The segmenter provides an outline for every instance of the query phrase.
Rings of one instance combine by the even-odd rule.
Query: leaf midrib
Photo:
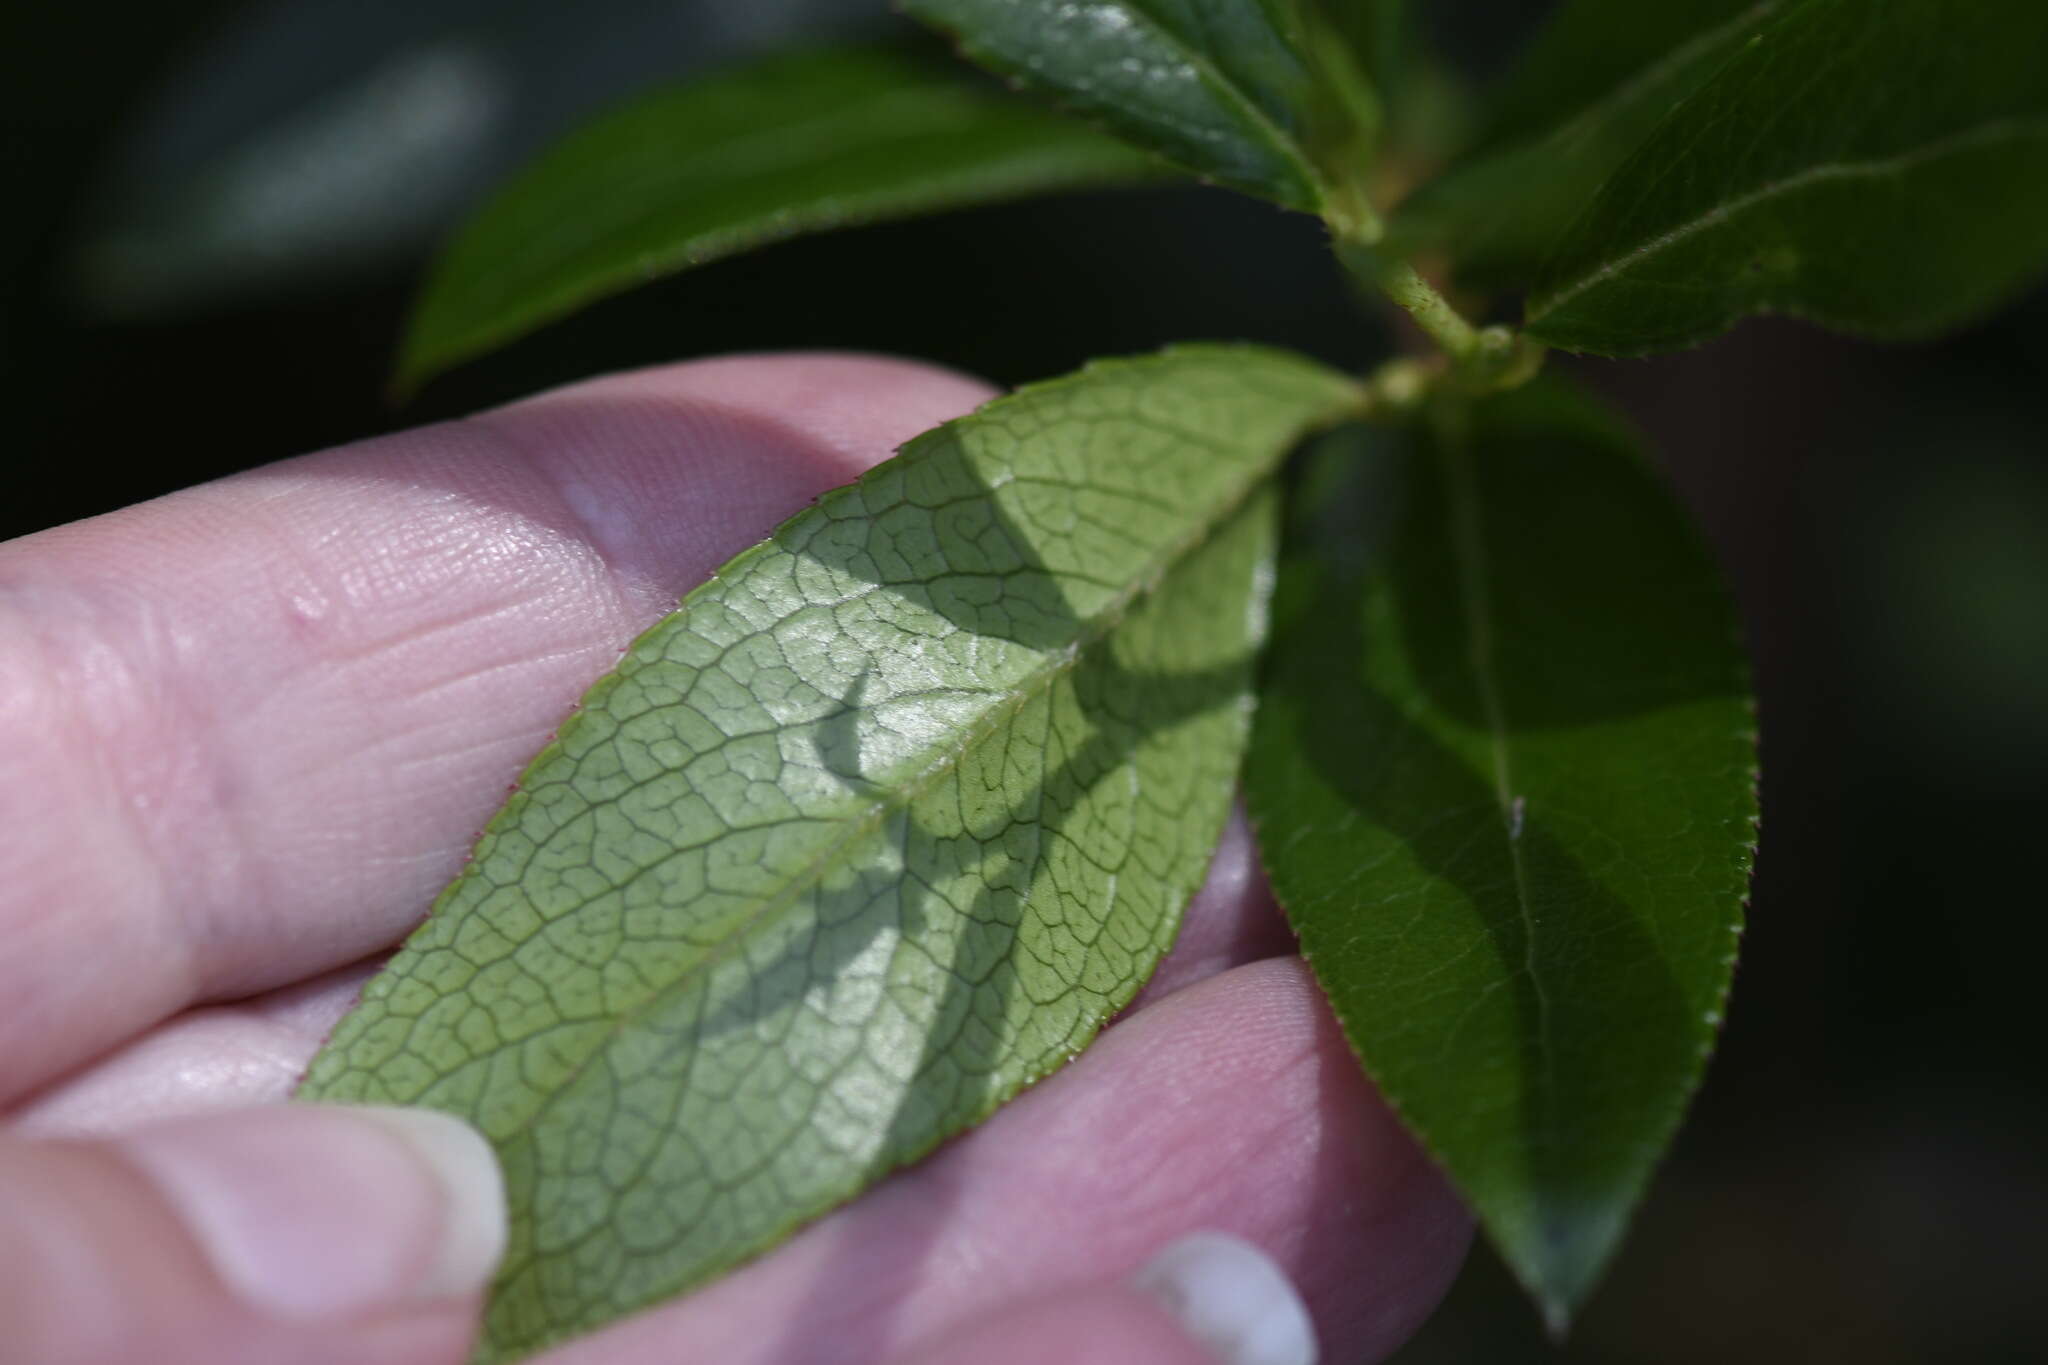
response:
[[[1006,697],[996,703],[951,746],[939,746],[932,763],[872,801],[865,812],[846,816],[847,832],[827,844],[816,856],[741,916],[728,933],[636,1005],[616,1014],[580,1062],[562,1077],[527,1115],[493,1139],[502,1142],[528,1131],[626,1028],[642,1019],[689,982],[723,961],[732,948],[791,907],[860,842],[881,827],[891,813],[909,806],[1000,726],[1078,666],[1081,657],[1109,635],[1140,598],[1157,591],[1174,565],[1186,559],[1241,510],[1293,445],[1319,423],[1312,421],[1305,424],[1215,504],[1214,514],[1162,549],[1069,643],[1024,677]],[[1207,445],[1198,435],[1188,437],[1193,444]],[[714,578],[700,592],[722,581]]]
[[[525,272],[524,282],[501,275],[486,276],[484,320],[446,333],[414,324],[413,335],[437,338],[435,346],[420,349],[436,369],[472,355],[532,324],[558,318],[584,302],[616,293],[625,281],[730,255],[734,246],[785,240],[810,228],[814,222],[782,213],[750,213],[742,221],[690,229],[685,239],[661,250],[637,252],[631,260],[609,263],[600,258],[622,240],[644,232],[667,211],[658,208],[613,221],[583,220],[594,230],[566,239],[558,234],[551,241],[552,266]],[[684,164],[663,166],[664,180],[705,173],[729,176],[736,147],[804,139],[804,145],[781,157],[751,162],[754,179],[765,165],[780,172],[826,161],[848,147],[891,142],[929,131],[933,114],[966,112],[978,133],[1026,127],[1028,108],[977,99],[968,90],[918,88],[874,92],[771,132],[757,132]],[[1022,193],[1042,178],[1065,184],[1066,177],[1044,167],[1047,151],[1040,146],[1019,157],[1007,152],[1000,172],[980,165],[937,172],[921,169],[888,189],[806,196],[807,211],[822,203],[844,204],[844,210],[824,215],[839,224],[887,214],[900,203],[928,203],[943,209],[970,203],[989,186]],[[1069,140],[1058,151],[1090,162],[1087,179],[1110,179],[1116,164],[1100,148]],[[450,295],[436,310],[473,311],[480,292],[473,287]],[[530,296],[524,305],[507,305],[506,298],[523,290]],[[841,127],[859,117],[871,120],[859,133]],[[1070,132],[1048,117],[1039,125],[1047,131]],[[535,285],[553,278],[562,282],[536,296]],[[878,137],[871,123],[877,113],[886,123]],[[469,243],[463,242],[448,257],[457,260]]]
[[[1825,162],[1802,169],[1719,204],[1607,262],[1546,296],[1528,312],[1529,321],[1534,324],[1580,295],[1603,284],[1631,268],[1778,197],[1829,181],[1902,175],[1950,155],[1981,145],[2048,137],[2048,117],[1999,119],[1966,131],[1938,138],[1906,152],[1858,161]]]
[[[1174,35],[1138,0],[1123,0],[1122,8],[1164,47],[1180,54],[1187,65],[1211,88],[1224,96],[1302,176],[1305,185],[1318,202],[1322,198],[1324,187],[1322,178],[1300,144],[1265,113],[1240,87],[1237,81],[1223,72],[1206,53],[1188,45]]]
[[[1573,112],[1550,130],[1517,144],[1502,155],[1519,155],[1551,142],[1562,144],[1585,137],[1595,122],[1647,92],[1740,29],[1767,17],[1781,6],[1783,0],[1763,0],[1720,24],[1707,28],[1667,51],[1664,55]]]
[[[1305,150],[1295,139],[1271,119],[1240,87],[1236,80],[1226,75],[1205,52],[1186,45],[1171,35],[1151,12],[1132,2],[1130,7],[1150,29],[1172,47],[1185,53],[1187,62],[1223,90],[1242,111],[1300,171],[1308,188],[1319,200],[1322,195],[1322,180]]]
[[[834,159],[848,149],[928,132],[935,113],[986,115],[993,106],[951,98],[959,92],[922,89],[899,89],[871,93],[861,100],[815,112],[799,122],[743,134],[739,139],[661,164],[656,170],[664,185],[703,175],[752,180]],[[602,222],[594,217],[580,220],[597,229],[577,238],[557,236],[550,243],[558,259],[586,257],[620,237],[642,230],[667,209],[635,212],[629,219]],[[916,187],[950,178],[919,169],[905,180]],[[699,229],[691,234],[694,239],[747,230],[726,225]],[[659,254],[664,260],[693,254],[679,246]],[[780,149],[781,155],[763,156],[747,151],[756,146]],[[776,218],[778,214],[752,214],[751,219]],[[872,198],[874,191],[857,197]],[[842,194],[822,197],[848,198]]]
[[[1555,1094],[1555,1053],[1551,1029],[1551,1007],[1537,963],[1537,926],[1514,808],[1513,763],[1494,650],[1491,597],[1487,589],[1489,566],[1471,451],[1462,431],[1443,442],[1447,500],[1450,506],[1452,556],[1457,567],[1466,638],[1466,652],[1490,749],[1494,797],[1513,878],[1515,898],[1524,933],[1523,972],[1530,982],[1536,1013],[1535,1046],[1543,1068],[1539,1095],[1548,1128],[1550,1097]]]

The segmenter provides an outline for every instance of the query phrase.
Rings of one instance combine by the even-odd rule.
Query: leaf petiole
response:
[[[1377,247],[1377,223],[1367,218],[1364,231],[1347,232],[1334,224],[1334,252],[1350,273],[1404,310],[1451,362],[1459,386],[1471,392],[1489,392],[1519,387],[1539,372],[1545,347],[1505,326],[1474,327],[1408,260],[1389,256]]]

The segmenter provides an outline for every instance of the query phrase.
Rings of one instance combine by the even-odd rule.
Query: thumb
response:
[[[0,1140],[0,1322],[7,1323],[0,1359],[40,1362],[337,1362],[436,1365],[463,1360],[473,1331],[479,1295],[504,1247],[503,1187],[495,1158],[481,1136],[455,1118],[425,1110],[289,1105],[184,1120],[98,1143]]]

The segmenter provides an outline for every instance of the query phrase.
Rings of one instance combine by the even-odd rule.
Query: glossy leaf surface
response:
[[[599,298],[647,280],[794,235],[1041,192],[1155,179],[1167,172],[1158,163],[1070,119],[888,55],[856,51],[820,53],[777,59],[640,99],[574,134],[509,183],[471,220],[437,264],[414,316],[399,364],[398,382],[409,386]]]
[[[1527,289],[1605,183],[1636,148],[1748,40],[1781,0],[1676,0],[1646,5],[1634,0],[1576,0],[1561,10],[1495,105],[1477,150],[1442,178],[1421,189],[1394,214],[1390,229],[1398,244],[1444,252],[1462,281],[1487,287]]]
[[[1566,0],[1547,21],[1490,102],[1477,146],[1496,147],[1542,134],[1591,109],[1625,96],[1632,86],[1661,83],[1689,49],[1719,43],[1722,29],[1760,20],[1786,4],[1788,0],[1664,0],[1652,5],[1632,0]]]
[[[1364,73],[1382,100],[1399,87],[1407,73],[1404,68],[1414,56],[1408,33],[1408,6],[1405,0],[1304,0],[1329,31],[1348,45],[1357,69]]]
[[[1589,403],[1554,385],[1540,385],[1480,403],[1465,431],[1331,438],[1300,491],[1276,597],[1274,639],[1246,774],[1247,793],[1266,868],[1348,1037],[1387,1097],[1451,1175],[1500,1250],[1557,1326],[1582,1302],[1614,1246],[1701,1073],[1730,983],[1755,826],[1752,716],[1730,608],[1694,532],[1623,433]]]
[[[1775,311],[1874,336],[1924,334],[1978,316],[2048,266],[2048,7],[2031,0],[1806,0],[1782,8],[1626,160],[1553,256],[1528,304],[1529,331],[1546,342],[1577,350],[1626,355],[1689,345],[1716,334],[1750,313]]]
[[[1147,979],[1204,874],[1230,801],[1248,726],[1251,659],[1264,634],[1275,517],[1269,474],[1296,438],[1358,402],[1350,380],[1290,355],[1246,347],[1189,347],[1032,387],[933,431],[735,559],[639,641],[529,768],[456,880],[314,1062],[303,1097],[441,1107],[476,1122],[501,1154],[512,1204],[511,1244],[487,1313],[482,1359],[512,1359],[692,1286],[767,1247],[1066,1062]]]
[[[1044,91],[1072,110],[1210,180],[1308,212],[1324,208],[1326,184],[1343,180],[1363,159],[1377,112],[1347,44],[1331,40],[1302,0],[902,0],[905,11],[956,37],[964,54],[1019,84]]]

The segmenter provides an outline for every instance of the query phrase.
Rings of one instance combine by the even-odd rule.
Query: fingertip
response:
[[[1127,1279],[1075,1285],[1010,1301],[942,1331],[903,1360],[899,1365],[1039,1365],[1050,1360],[1072,1365],[1317,1365],[1317,1342],[1307,1308],[1277,1262],[1247,1241],[1218,1232],[1199,1232],[1172,1241]]]
[[[221,1365],[286,1359],[310,1365],[377,1360],[386,1365],[442,1365],[464,1357],[475,1329],[477,1300],[503,1247],[504,1212],[495,1159],[479,1135],[447,1115],[290,1104],[156,1125],[107,1142],[0,1141],[0,1334],[0,1359],[46,1361],[206,1360]]]
[[[362,1318],[477,1295],[490,1280],[506,1241],[505,1194],[497,1160],[482,1135],[454,1116],[422,1109],[295,1105],[216,1115],[140,1131],[113,1144],[129,1163],[144,1173],[187,1230],[222,1283],[252,1309],[267,1316],[311,1321]]]
[[[343,1123],[351,1119],[381,1130],[398,1140],[434,1191],[438,1219],[419,1273],[405,1288],[407,1299],[427,1303],[476,1295],[488,1285],[504,1253],[508,1236],[508,1206],[502,1169],[488,1140],[475,1127],[453,1115],[429,1109],[388,1106],[328,1107],[339,1110]]]
[[[1345,1342],[1364,1359],[1377,1359],[1413,1334],[1448,1290],[1469,1250],[1474,1222],[1447,1178],[1381,1095],[1345,1036],[1307,963],[1296,955],[1239,966],[1160,1003],[1135,1044],[1169,1060],[1165,1083],[1202,1095],[1208,1112],[1221,1113],[1231,1092],[1265,1092],[1275,1117],[1257,1146],[1273,1162],[1285,1155],[1296,1164],[1297,1217],[1277,1224],[1255,1208],[1242,1208],[1244,1227],[1288,1270],[1327,1340]]]
[[[1250,1242],[1222,1233],[1206,1231],[1187,1235],[1167,1245],[1130,1279],[1133,1286],[1157,1300],[1188,1335],[1208,1348],[1221,1365],[1316,1365],[1318,1354],[1314,1329],[1305,1303],[1279,1264]]]
[[[1012,1302],[949,1329],[894,1360],[893,1365],[1076,1365],[1237,1365],[1193,1337],[1156,1297],[1131,1285],[1113,1284],[1073,1287]]]
[[[1447,1181],[1373,1089],[1301,958],[1288,956],[1240,966],[1175,992],[1127,1018],[1057,1078],[1015,1102],[1000,1129],[969,1136],[960,1155],[980,1162],[1006,1191],[1039,1191],[1048,1205],[1077,1211],[1055,1234],[1093,1237],[1092,1258],[1137,1257],[1161,1242],[1204,1227],[1226,1229],[1266,1249],[1300,1288],[1323,1338],[1366,1360],[1379,1358],[1411,1335],[1447,1290],[1471,1242],[1471,1221]],[[1039,1255],[1044,1266],[1070,1254],[1049,1234],[1003,1248],[1005,1256]],[[1057,1156],[1083,1142],[1092,1158],[1080,1167]],[[1087,1210],[1119,1207],[1118,1222],[1101,1227]]]
[[[673,607],[676,597],[827,489],[851,481],[914,437],[985,402],[996,391],[982,381],[924,362],[850,352],[727,355],[630,371],[565,386],[480,414],[468,423],[520,454],[573,514],[576,535],[594,547],[620,581],[642,622]]]
[[[859,351],[737,353],[647,367],[582,381],[518,400],[494,412],[522,419],[537,411],[602,407],[621,411],[625,421],[698,426],[712,413],[744,414],[754,435],[773,428],[810,450],[844,480],[877,462],[920,433],[973,410],[1001,392],[996,386],[956,369],[921,360]]]

